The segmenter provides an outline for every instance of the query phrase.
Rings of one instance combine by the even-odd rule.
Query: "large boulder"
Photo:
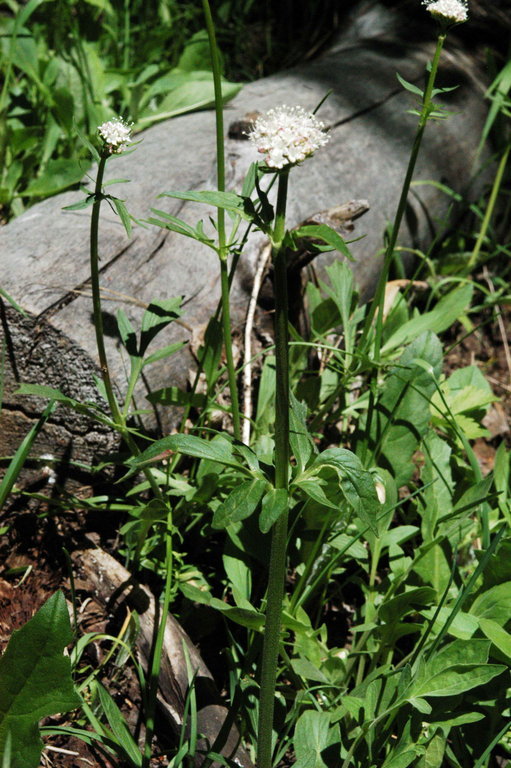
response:
[[[371,210],[357,222],[354,235],[366,235],[352,246],[356,279],[364,292],[370,292],[378,273],[385,224],[394,217],[417,120],[406,111],[415,106],[414,97],[398,84],[396,71],[412,83],[423,84],[425,64],[432,55],[433,42],[421,45],[396,44],[388,29],[386,11],[379,8],[355,17],[330,51],[311,62],[246,85],[225,110],[226,130],[234,126],[226,141],[228,189],[239,191],[248,166],[257,158],[252,144],[235,125],[248,114],[282,104],[299,104],[311,111],[331,91],[318,116],[328,125],[331,139],[327,146],[291,173],[288,224],[293,227],[316,212],[351,200],[368,199]],[[0,230],[1,285],[28,313],[25,318],[4,301],[0,312],[7,347],[1,455],[11,454],[41,408],[41,399],[16,396],[18,381],[47,384],[79,400],[100,401],[92,377],[98,373],[89,285],[88,241],[91,209],[69,212],[62,209],[80,199],[82,193],[72,191],[41,202]],[[126,389],[126,362],[115,327],[114,313],[121,305],[137,327],[145,303],[173,296],[184,296],[184,325],[173,324],[158,340],[161,345],[190,338],[191,330],[206,324],[219,299],[219,270],[215,254],[201,244],[155,227],[137,227],[129,241],[117,216],[103,204],[100,228],[101,276],[104,303],[107,352],[116,386],[122,391]],[[167,190],[215,189],[215,128],[213,111],[201,111],[157,124],[138,136],[142,141],[134,153],[110,160],[106,178],[128,178],[132,181],[112,188],[136,217],[147,218],[155,206],[192,223],[214,214],[213,209],[157,195]],[[443,81],[461,86],[446,97],[452,116],[428,126],[415,177],[444,182],[461,192],[467,188],[486,110],[476,65],[468,57],[451,50],[442,62]],[[88,461],[113,443],[109,432],[61,407],[38,438],[35,451]],[[432,184],[415,187],[409,201],[411,214],[400,236],[400,243],[421,247],[431,240],[431,229],[445,216],[451,201]],[[265,238],[259,233],[253,233],[247,242],[232,289],[233,325],[242,327],[255,268]],[[178,355],[155,363],[146,369],[146,382],[136,392],[139,407],[144,407],[145,386],[155,389],[172,384],[184,387],[189,368],[196,363],[189,346]],[[176,412],[166,409],[147,417],[148,426],[170,430],[176,418]],[[431,42],[436,31],[431,23]]]

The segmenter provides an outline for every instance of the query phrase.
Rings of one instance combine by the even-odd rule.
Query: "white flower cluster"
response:
[[[106,147],[110,154],[119,153],[125,150],[131,141],[131,130],[132,124],[127,124],[120,118],[115,118],[104,123],[98,127],[98,132]]]
[[[465,0],[424,0],[424,5],[428,11],[441,20],[453,23],[460,23],[466,21],[468,17],[468,8]]]
[[[249,134],[249,138],[255,145],[258,152],[265,155],[265,163],[269,168],[278,169],[301,162],[327,143],[329,138],[324,132],[324,124],[299,106],[291,107],[284,105],[268,111],[257,119],[252,130]]]

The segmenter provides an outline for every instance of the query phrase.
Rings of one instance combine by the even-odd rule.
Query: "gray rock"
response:
[[[415,106],[412,95],[403,91],[396,79],[396,71],[410,81],[422,84],[425,64],[432,53],[432,44],[419,47],[394,44],[383,9],[355,18],[336,45],[317,60],[245,86],[225,110],[226,128],[254,110],[261,111],[283,103],[299,104],[312,111],[329,90],[333,91],[318,114],[329,127],[331,139],[327,146],[291,173],[288,224],[293,227],[316,212],[359,197],[370,201],[371,211],[358,221],[354,235],[367,235],[352,246],[356,279],[364,294],[372,289],[380,266],[384,227],[394,216],[417,120],[406,111]],[[20,430],[41,410],[41,399],[15,396],[18,381],[49,384],[78,399],[100,400],[93,383],[97,360],[88,283],[88,248],[90,209],[66,213],[62,208],[79,200],[82,193],[68,192],[40,203],[0,230],[1,284],[29,314],[28,320],[4,303],[1,320],[9,351],[4,399],[10,429],[2,430],[0,453],[6,456],[17,448]],[[101,277],[107,321],[107,350],[114,379],[120,391],[126,390],[126,358],[117,339],[113,316],[120,305],[138,328],[144,303],[177,295],[183,296],[186,310],[183,319],[188,328],[197,329],[207,322],[219,299],[219,270],[215,254],[203,245],[155,227],[137,228],[129,241],[118,218],[104,204],[100,227]],[[156,196],[167,190],[215,189],[214,112],[205,110],[156,125],[139,135],[142,141],[134,153],[110,160],[106,178],[129,178],[132,182],[112,188],[135,216],[146,218],[154,206],[192,223],[216,214],[212,208]],[[446,98],[453,115],[428,126],[414,178],[442,181],[459,191],[466,189],[486,112],[475,64],[448,49],[441,66],[460,87]],[[37,451],[62,453],[65,446],[70,457],[90,461],[111,442],[104,431],[60,407],[37,443]],[[416,186],[410,200],[412,229],[402,228],[400,244],[426,247],[431,237],[431,228],[445,217],[450,200],[432,185]],[[242,328],[254,268],[265,238],[257,231],[249,237],[232,290],[233,326]],[[188,348],[178,355],[147,368],[147,383],[153,390],[171,384],[183,386],[194,359]],[[235,138],[226,140],[228,188],[239,191],[248,166],[256,159],[252,142]],[[174,323],[157,341],[155,347],[191,337],[189,330]],[[164,432],[175,423],[176,413],[168,408],[159,413]],[[146,407],[143,385],[137,391],[138,407]],[[148,416],[148,427],[154,426],[156,419]]]

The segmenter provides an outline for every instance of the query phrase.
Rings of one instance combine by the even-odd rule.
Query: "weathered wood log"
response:
[[[245,86],[226,110],[227,126],[243,119],[245,114],[284,103],[299,103],[312,111],[329,90],[333,91],[319,114],[330,130],[330,143],[291,175],[288,222],[292,227],[319,211],[355,199],[368,199],[372,210],[358,222],[355,234],[367,236],[352,246],[356,279],[363,292],[370,291],[377,275],[384,228],[394,215],[417,120],[405,112],[415,103],[397,82],[395,73],[420,84],[432,45],[396,45],[387,33],[385,10],[380,7],[356,19],[330,51],[310,63]],[[3,301],[1,321],[7,348],[7,359],[0,455],[12,454],[29,423],[41,410],[41,400],[14,395],[19,381],[48,384],[77,399],[100,402],[92,379],[97,370],[89,286],[88,246],[90,210],[67,212],[61,209],[79,200],[81,193],[71,192],[43,201],[0,230],[1,284],[28,313],[26,319]],[[200,244],[161,229],[138,227],[129,241],[118,218],[104,204],[100,227],[101,274],[109,358],[114,379],[120,391],[126,390],[126,363],[115,328],[114,312],[121,305],[137,328],[144,303],[173,296],[184,296],[186,325],[195,329],[206,323],[219,298],[219,272],[214,253]],[[108,178],[130,178],[131,182],[114,188],[136,217],[147,217],[154,205],[192,223],[215,213],[204,206],[156,196],[167,190],[211,189],[215,188],[214,117],[211,111],[185,115],[154,126],[139,136],[143,141],[134,153],[109,162]],[[474,64],[463,55],[450,52],[444,59],[441,72],[460,87],[445,97],[453,115],[428,127],[415,177],[445,182],[460,191],[466,188],[485,116],[483,93]],[[113,444],[109,432],[60,407],[37,442],[36,451],[89,461]],[[432,184],[415,188],[410,198],[410,214],[399,241],[419,248],[431,238],[431,228],[444,216],[451,201]],[[263,235],[253,232],[243,253],[232,289],[233,324],[242,326]],[[194,365],[194,357],[187,348],[180,354],[147,367],[147,383],[153,390],[171,384],[185,386],[188,369]],[[248,165],[256,159],[253,146],[234,130],[227,142],[227,182],[230,189],[239,190]],[[159,345],[190,338],[190,333],[175,323],[159,339]],[[160,426],[165,432],[175,423],[176,413],[167,408],[158,413]],[[136,392],[139,407],[146,407],[144,384]],[[156,419],[148,415],[147,426],[156,426]]]
[[[178,737],[181,730],[188,727],[184,718],[186,697],[193,675],[197,704],[197,729],[202,738],[198,740],[198,750],[204,751],[212,747],[228,714],[228,710],[217,691],[212,675],[197,649],[174,616],[169,615],[166,623],[162,653],[158,695],[158,701],[163,720],[174,735]],[[134,581],[129,572],[103,549],[92,547],[74,552],[73,560],[84,580],[91,585],[99,601],[112,612],[124,605],[137,612],[140,622],[140,632],[136,640],[136,645],[143,668],[147,671],[154,637],[155,611],[155,599],[148,590]],[[241,744],[239,733],[233,724],[226,741],[220,750],[221,754],[233,760],[243,768],[252,768],[252,762],[247,752]],[[204,755],[197,754],[196,764],[200,765],[204,760]],[[187,656],[190,669],[188,673]]]

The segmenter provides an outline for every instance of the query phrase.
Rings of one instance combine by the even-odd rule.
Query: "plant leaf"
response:
[[[324,711],[314,711],[310,710],[304,712],[298,720],[295,728],[294,741],[294,747],[296,755],[296,761],[293,768],[326,768],[326,764],[322,758],[321,753],[329,744],[330,716],[328,712]]]
[[[22,628],[14,632],[5,652],[0,660],[0,687],[2,694],[0,709],[0,760],[3,756],[8,734],[12,734],[10,768],[38,768],[42,744],[39,735],[38,722],[41,718],[58,713],[64,713],[81,705],[81,700],[73,688],[69,658],[63,655],[63,648],[73,640],[66,603],[62,593],[57,591]]]
[[[276,521],[286,510],[288,506],[288,495],[286,490],[272,488],[269,492],[265,494],[262,500],[262,507],[259,519],[259,526],[262,533],[267,533]]]
[[[216,529],[221,529],[226,527],[230,524],[247,518],[254,512],[260,501],[268,485],[267,481],[263,478],[259,477],[253,477],[252,479],[244,481],[235,489],[231,492],[227,498],[215,511],[212,523],[212,527]]]
[[[138,467],[162,457],[161,454],[169,453],[180,453],[197,458],[210,460],[221,464],[239,469],[245,469],[233,456],[232,444],[223,438],[209,441],[193,435],[181,434],[168,436],[154,443],[141,454],[130,461],[131,466]]]

